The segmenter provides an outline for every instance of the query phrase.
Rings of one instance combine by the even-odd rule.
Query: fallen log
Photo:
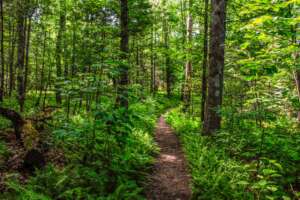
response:
[[[17,112],[13,110],[6,108],[0,107],[0,115],[7,119],[11,121],[13,126],[15,130],[15,134],[16,138],[20,143],[21,141],[22,129],[23,125],[24,127],[25,121],[21,115]]]
[[[24,165],[23,167],[31,171],[35,168],[39,168],[43,166],[45,164],[45,160],[44,156],[41,152],[38,147],[40,141],[40,137],[39,133],[34,127],[31,120],[24,119],[19,113],[11,109],[0,107],[0,115],[5,118],[11,121],[15,131],[16,140],[23,146],[26,153],[23,161]]]

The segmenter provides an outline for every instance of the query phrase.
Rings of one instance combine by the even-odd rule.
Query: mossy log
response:
[[[14,126],[16,139],[20,142],[21,141],[22,129],[25,123],[25,121],[21,115],[17,112],[13,110],[6,108],[0,107],[0,115],[7,119],[11,121],[13,126]]]
[[[7,119],[11,121],[15,131],[16,140],[23,146],[26,153],[24,159],[24,168],[25,168],[31,171],[35,168],[38,167],[38,168],[42,167],[45,163],[44,155],[41,152],[38,148],[39,143],[40,141],[40,137],[39,133],[34,127],[31,120],[27,120],[22,117],[19,113],[11,109],[0,107],[0,115]]]

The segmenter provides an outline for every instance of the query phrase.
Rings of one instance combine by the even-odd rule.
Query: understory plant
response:
[[[54,120],[55,128],[52,134],[51,140],[47,139],[49,145],[53,148],[60,149],[63,153],[63,163],[50,163],[44,168],[36,171],[35,174],[28,179],[25,184],[18,182],[18,174],[10,174],[7,178],[7,189],[5,193],[0,195],[0,199],[20,199],[24,200],[45,199],[87,199],[96,200],[144,199],[142,186],[144,181],[145,176],[149,170],[154,160],[154,156],[158,151],[152,135],[157,117],[164,110],[171,104],[167,99],[162,100],[163,96],[158,96],[160,100],[148,98],[136,103],[132,104],[126,112],[121,109],[116,109],[111,105],[106,102],[96,110],[92,116],[85,113],[75,115],[66,120],[63,115],[56,114],[57,118]],[[159,101],[165,102],[163,105]]]
[[[299,147],[295,144],[300,141],[299,134],[289,132],[287,127],[281,123],[274,121],[267,130],[260,130],[254,127],[246,133],[244,129],[229,129],[225,127],[217,134],[213,137],[201,136],[201,126],[199,118],[195,118],[181,112],[181,108],[171,110],[166,116],[167,121],[176,131],[180,138],[187,157],[192,178],[193,192],[193,199],[298,199],[299,195],[294,188],[299,182],[299,155]],[[262,142],[261,134],[265,134]],[[280,122],[284,121],[280,118]]]

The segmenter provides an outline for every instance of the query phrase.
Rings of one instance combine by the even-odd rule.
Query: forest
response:
[[[0,199],[7,200],[210,200],[300,200],[300,0],[0,0]]]

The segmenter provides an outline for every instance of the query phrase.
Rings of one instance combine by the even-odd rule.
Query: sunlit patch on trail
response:
[[[161,155],[162,161],[167,162],[173,162],[177,161],[177,156],[173,155],[165,154],[163,154]]]

